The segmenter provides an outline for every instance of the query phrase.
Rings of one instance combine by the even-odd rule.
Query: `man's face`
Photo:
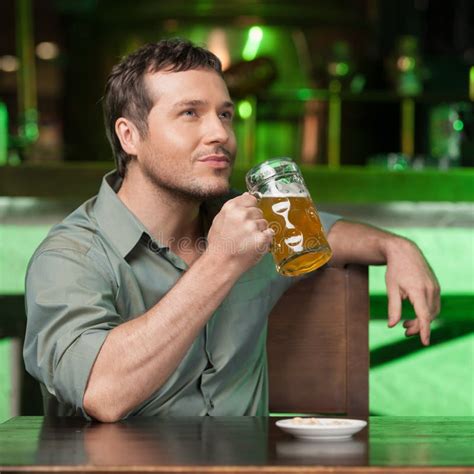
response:
[[[145,85],[154,103],[148,117],[148,134],[140,142],[137,153],[137,163],[142,173],[158,187],[174,193],[178,196],[201,200],[225,194],[229,188],[229,179],[236,152],[236,146],[232,123],[234,109],[223,79],[214,71],[201,69],[181,72],[161,72],[145,75]]]

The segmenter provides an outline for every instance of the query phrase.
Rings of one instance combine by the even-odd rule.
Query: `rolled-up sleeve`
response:
[[[330,229],[334,223],[342,218],[341,216],[324,212],[319,212],[321,223],[326,234],[327,235]]]
[[[35,256],[30,264],[26,279],[26,301],[27,323],[24,350],[24,358],[27,371],[44,385],[51,394],[60,402],[73,408],[76,414],[86,416],[82,404],[85,390],[91,369],[102,345],[110,330],[120,324],[121,320],[114,305],[114,282],[105,270],[91,257],[75,250],[62,249],[45,251]]]

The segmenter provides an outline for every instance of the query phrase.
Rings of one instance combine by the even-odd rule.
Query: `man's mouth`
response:
[[[204,156],[200,157],[197,161],[214,168],[226,168],[230,166],[231,162],[230,157],[223,154],[211,154]]]

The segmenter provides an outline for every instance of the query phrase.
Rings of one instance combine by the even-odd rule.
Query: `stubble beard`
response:
[[[212,170],[217,176],[221,175],[219,180],[225,181],[224,185],[205,185],[199,182],[199,178],[192,177],[186,182],[180,182],[176,180],[165,178],[171,176],[171,173],[162,173],[158,168],[148,163],[156,163],[160,157],[154,157],[154,159],[144,163],[143,168],[144,175],[155,187],[164,191],[178,201],[183,202],[202,202],[211,199],[217,198],[225,195],[230,191],[229,177],[224,178],[223,174],[228,172],[225,170]],[[161,176],[167,176],[164,178]]]

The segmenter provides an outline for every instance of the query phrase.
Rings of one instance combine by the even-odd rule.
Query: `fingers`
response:
[[[264,219],[259,219],[255,221],[256,226],[258,230],[263,232],[264,231],[268,229],[268,222]],[[274,235],[273,229],[272,232]]]
[[[420,335],[421,342],[426,346],[430,344],[430,336],[431,330],[430,326],[431,322],[434,317],[428,307],[428,302],[423,292],[419,291],[410,293],[408,296],[414,308],[416,316],[416,319],[403,321],[403,326],[405,329],[405,336],[409,337],[419,333]]]
[[[413,336],[419,333],[420,329],[419,325],[419,321],[416,319],[412,320],[410,320],[404,321],[403,326],[406,330],[405,331],[405,336],[410,337],[408,336]]]
[[[262,233],[265,237],[266,241],[270,244],[272,243],[275,232],[269,227],[263,231],[262,232]]]
[[[439,303],[435,300],[430,300],[422,290],[413,291],[407,295],[413,305],[417,319],[404,321],[403,325],[406,337],[420,334],[421,343],[426,346],[430,344],[431,322],[439,311]],[[392,289],[388,292],[389,302],[389,327],[393,327],[401,320],[402,298],[398,289]]]
[[[258,200],[253,196],[248,193],[245,193],[226,202],[223,207],[229,210],[237,210],[244,211],[244,217],[251,219],[263,219],[263,213],[258,206]]]
[[[431,317],[432,321],[439,313],[441,308],[440,295],[440,287],[438,282],[435,276],[433,274],[433,279],[427,287],[426,292]]]
[[[245,207],[257,207],[258,203],[258,198],[251,194],[247,192],[233,199],[236,201],[241,205]]]
[[[432,319],[427,299],[424,292],[419,291],[411,294],[409,296],[414,308],[416,315],[420,334],[420,338],[422,342],[425,346],[429,345],[430,341],[430,325]]]
[[[256,242],[259,253],[262,254],[267,253],[270,249],[273,239],[274,235],[274,231],[270,228],[266,228],[265,230],[261,231],[260,235],[256,238]]]
[[[408,242],[399,241],[396,247],[397,251],[388,257],[387,264],[386,280],[389,297],[389,326],[393,326],[400,320],[402,299],[408,298],[413,306],[416,315],[416,319],[404,322],[405,334],[409,336],[419,334],[422,343],[427,346],[430,342],[430,323],[440,311],[440,288],[436,277],[421,252],[415,245]]]
[[[234,200],[237,201],[233,204],[239,206],[242,213],[246,220],[253,221],[258,231],[265,231],[268,227],[268,221],[264,219],[263,211],[258,207],[257,208],[258,203],[257,199],[252,195],[248,193],[245,193]]]
[[[209,230],[207,241],[207,252],[219,255],[223,262],[232,263],[232,267],[241,273],[252,267],[270,250],[275,233],[270,229],[262,211],[258,206],[258,200],[248,192],[233,199],[227,201],[215,217]]]
[[[388,326],[393,327],[399,322],[401,318],[402,300],[398,287],[387,287],[388,295]]]
[[[247,219],[258,220],[264,220],[263,212],[258,208],[248,207],[244,208],[245,216]]]

